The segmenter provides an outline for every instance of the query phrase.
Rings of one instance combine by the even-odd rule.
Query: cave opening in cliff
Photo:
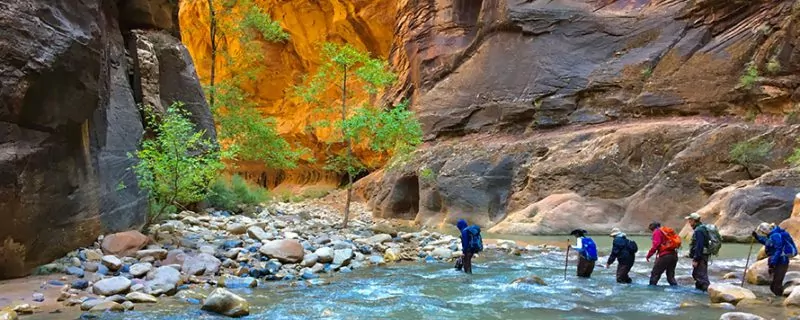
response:
[[[483,5],[483,0],[455,0],[453,6],[453,21],[460,26],[465,27],[472,27],[476,25]]]
[[[398,218],[411,220],[415,219],[419,209],[420,196],[419,187],[419,178],[415,175],[413,176],[407,176],[400,179],[396,183],[392,191],[392,200],[390,209],[394,216]]]

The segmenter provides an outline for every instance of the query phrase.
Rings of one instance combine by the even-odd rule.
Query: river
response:
[[[684,319],[717,319],[725,311],[708,307],[680,308],[683,302],[709,303],[707,295],[693,289],[690,278],[691,268],[689,259],[682,259],[676,272],[682,285],[674,288],[667,286],[665,277],[659,287],[648,287],[648,277],[652,263],[644,263],[644,255],[649,247],[649,238],[633,237],[639,245],[640,251],[631,275],[635,282],[630,285],[615,284],[614,268],[604,269],[598,264],[591,279],[579,279],[575,277],[575,260],[571,259],[566,281],[564,277],[564,252],[535,253],[512,256],[488,250],[474,261],[474,274],[470,276],[455,271],[450,263],[412,263],[357,270],[351,273],[337,275],[329,279],[330,284],[305,287],[292,287],[277,282],[263,283],[259,288],[233,290],[251,302],[251,315],[245,319],[306,319],[326,316],[331,319],[548,319],[670,319],[676,317]],[[127,319],[134,320],[157,319],[213,319],[222,318],[199,310],[198,306],[163,297],[160,303],[147,308],[122,314],[103,314],[100,319]],[[712,282],[721,281],[722,274],[736,270],[742,270],[748,246],[740,244],[725,244],[719,257],[711,264]],[[536,274],[548,283],[547,287],[511,283],[515,278]],[[604,264],[610,244],[610,237],[594,236],[601,251],[600,263]],[[566,237],[516,237],[515,241],[538,242],[566,241]],[[28,319],[66,319],[67,314],[39,314]]]

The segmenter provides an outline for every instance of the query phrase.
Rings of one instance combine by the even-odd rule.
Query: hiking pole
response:
[[[568,243],[567,247],[565,260],[564,275],[564,279],[566,282],[567,276],[568,258],[569,257],[570,245],[569,239],[568,238],[567,245]]]
[[[743,274],[742,278],[741,287],[744,287],[746,278],[746,273],[749,265],[749,261],[751,256],[752,250],[754,243],[754,239],[755,238],[751,237],[750,246]]]

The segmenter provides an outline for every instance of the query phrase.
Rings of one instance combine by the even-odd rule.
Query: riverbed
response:
[[[285,282],[262,282],[258,288],[233,290],[251,302],[251,315],[245,319],[304,319],[325,317],[332,319],[565,319],[670,319],[676,317],[684,319],[716,319],[726,311],[705,306],[685,307],[690,304],[707,305],[708,296],[692,288],[690,259],[682,259],[677,270],[681,286],[669,288],[664,277],[658,287],[647,286],[651,264],[644,261],[644,255],[649,247],[649,238],[633,237],[641,247],[632,273],[633,285],[615,284],[614,267],[603,269],[611,238],[595,236],[602,255],[591,279],[576,279],[574,256],[570,261],[565,280],[564,267],[565,257],[562,251],[525,253],[519,257],[489,249],[474,260],[474,275],[456,272],[450,263],[439,262],[403,264],[363,269],[316,280],[316,285],[287,286]],[[218,316],[201,311],[199,306],[172,298],[162,298],[158,304],[141,307],[123,314],[102,314],[100,319],[223,319]],[[736,280],[721,280],[724,273],[743,270],[748,246],[740,244],[725,244],[719,258],[713,261],[710,268],[713,281],[740,282]],[[566,237],[514,237],[519,241],[530,243],[566,243]],[[60,314],[37,314],[24,319],[75,319],[81,312],[68,311]],[[510,284],[514,279],[531,275],[540,276],[548,286]],[[762,296],[767,296],[763,287],[748,286]],[[211,291],[209,286],[198,291]],[[774,311],[759,310],[762,314]]]

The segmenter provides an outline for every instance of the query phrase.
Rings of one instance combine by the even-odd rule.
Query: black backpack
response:
[[[636,252],[638,252],[638,246],[635,241],[628,239],[627,239],[628,241],[626,245],[626,249],[632,254],[630,255],[635,255]]]

